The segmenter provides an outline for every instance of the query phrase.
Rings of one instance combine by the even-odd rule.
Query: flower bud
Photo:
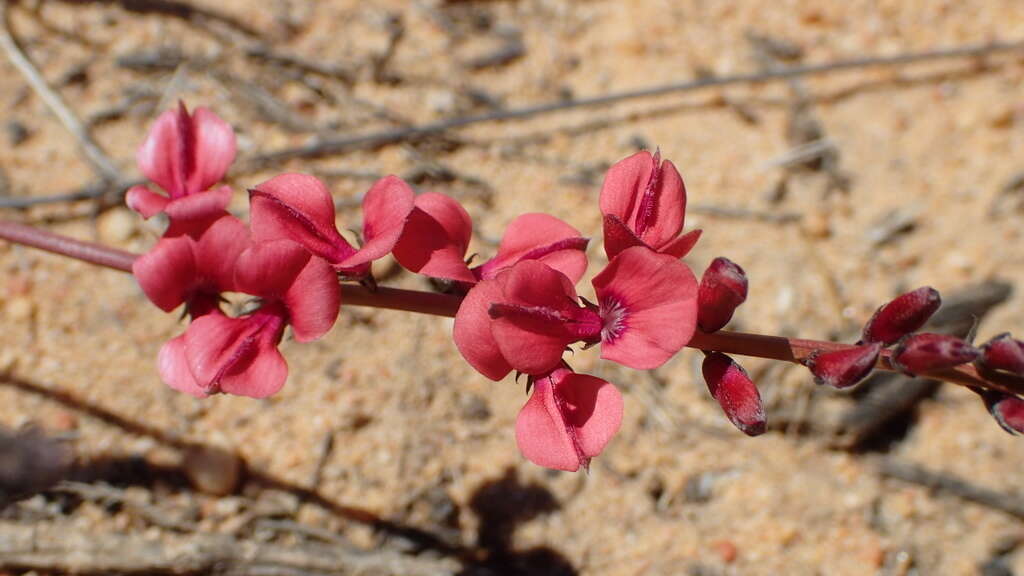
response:
[[[724,257],[717,257],[710,265],[701,278],[698,295],[698,325],[703,332],[710,333],[719,330],[729,322],[735,309],[746,300],[748,284],[744,269]]]
[[[979,364],[985,369],[1002,370],[1024,376],[1024,342],[1015,339],[1007,332],[992,339],[981,348],[981,355],[978,360]]]
[[[878,342],[835,351],[823,353],[819,351],[812,354],[804,363],[810,370],[815,378],[815,382],[820,385],[826,385],[841,389],[850,387],[858,383],[870,374],[875,366],[882,347]]]
[[[891,362],[894,367],[907,374],[925,373],[950,368],[973,361],[979,356],[979,350],[960,338],[948,335],[922,333],[912,335],[902,340],[891,356]]]
[[[902,295],[879,308],[864,327],[862,342],[880,342],[886,346],[893,344],[903,337],[921,328],[924,324],[941,305],[941,298],[938,291],[930,287],[923,287]]]
[[[1004,430],[1013,435],[1024,435],[1024,400],[1016,396],[994,392],[984,392],[982,396],[991,415]]]
[[[719,352],[709,352],[704,360],[702,370],[711,395],[716,399],[731,422],[740,430],[750,436],[761,435],[766,429],[766,418],[762,401],[756,387],[745,370],[728,356]]]

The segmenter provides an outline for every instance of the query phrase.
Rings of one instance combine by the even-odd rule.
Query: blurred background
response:
[[[377,177],[395,172],[417,187],[458,197],[478,227],[470,251],[491,256],[507,222],[524,211],[552,212],[591,237],[592,276],[603,264],[597,196],[607,166],[639,149],[657,149],[680,168],[690,194],[687,227],[705,230],[687,261],[699,275],[712,258],[725,255],[747,269],[751,293],[729,327],[753,332],[853,341],[875,307],[906,289],[934,285],[948,303],[932,328],[965,335],[977,316],[979,341],[1005,331],[1024,332],[1022,221],[1024,209],[1024,48],[1024,4],[1018,0],[801,2],[492,0],[488,1],[25,0],[5,3],[0,62],[0,216],[137,252],[148,250],[163,230],[122,207],[120,192],[139,177],[133,154],[156,115],[178,102],[212,108],[238,132],[239,156],[230,174],[234,213],[247,217],[246,188],[284,171],[312,172],[330,184],[339,205],[339,228],[359,226],[359,197]],[[620,369],[589,350],[571,358],[575,369],[609,379],[625,392],[623,428],[587,473],[550,473],[520,458],[512,426],[525,397],[522,383],[488,381],[466,366],[450,340],[451,320],[347,307],[330,335],[312,344],[283,343],[291,374],[283,392],[265,402],[222,396],[200,401],[169,390],[160,381],[154,363],[161,343],[184,330],[184,323],[152,306],[129,276],[0,242],[0,569],[3,573],[182,574],[883,574],[1024,574],[1023,446],[996,426],[975,394],[956,386],[878,375],[852,394],[816,389],[806,369],[746,359],[767,404],[770,432],[752,440],[731,427],[707,392],[692,349],[651,373]],[[428,283],[385,260],[374,271],[384,284],[424,289]],[[55,95],[65,103],[60,120],[45,100]],[[779,69],[808,72],[772,79]]]

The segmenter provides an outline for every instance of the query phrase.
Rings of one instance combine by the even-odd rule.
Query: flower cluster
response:
[[[707,332],[721,328],[746,296],[746,279],[741,268],[723,258],[715,261],[700,283],[682,260],[699,238],[701,230],[683,233],[687,191],[674,164],[643,151],[610,168],[600,194],[607,265],[592,278],[592,301],[578,294],[576,284],[586,273],[588,240],[570,225],[548,214],[528,213],[511,221],[494,257],[473,266],[467,252],[474,228],[468,213],[456,200],[438,193],[417,194],[402,180],[391,175],[376,182],[364,196],[360,244],[356,248],[339,233],[332,194],[317,178],[301,174],[283,174],[249,189],[250,225],[227,212],[233,190],[220,184],[235,157],[235,138],[229,125],[205,108],[190,114],[183,104],[159,117],[136,156],[141,170],[165,195],[139,185],[128,192],[127,204],[147,219],[163,212],[169,221],[166,232],[150,251],[136,260],[132,269],[143,291],[158,307],[169,312],[183,305],[190,322],[184,333],[165,344],[159,354],[160,375],[170,387],[201,397],[221,392],[261,398],[279,391],[287,378],[287,364],[277,348],[288,326],[298,342],[317,339],[333,327],[341,302],[340,281],[357,281],[375,290],[370,263],[390,253],[404,268],[435,279],[463,298],[455,320],[453,335],[456,347],[469,364],[486,377],[499,381],[511,372],[527,375],[531,395],[516,421],[516,439],[523,454],[536,464],[575,471],[599,454],[622,423],[622,397],[614,385],[599,378],[574,372],[562,356],[572,344],[600,347],[601,357],[641,371],[661,366],[690,341],[698,325]],[[712,394],[726,406],[741,406],[753,388],[716,375],[708,377]],[[233,315],[223,307],[225,293],[240,293],[253,297],[243,312]],[[764,413],[733,420],[755,431]]]

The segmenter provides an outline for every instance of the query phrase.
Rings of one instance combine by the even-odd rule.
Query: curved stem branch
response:
[[[698,331],[687,345],[692,348],[719,351],[724,353],[801,363],[816,351],[832,351],[852,347],[841,343],[726,331],[709,334]],[[78,240],[15,222],[0,220],[0,239],[41,249],[94,264],[130,273],[136,254],[98,244]],[[358,285],[342,284],[342,299],[345,305],[375,307],[449,317],[454,317],[461,302],[460,296],[385,287],[380,287],[373,291]],[[986,389],[1024,396],[1024,378],[1003,374],[982,374],[972,365],[963,365],[956,368],[924,374],[929,377],[954,383],[973,389]],[[876,368],[892,371],[889,351],[883,351]]]

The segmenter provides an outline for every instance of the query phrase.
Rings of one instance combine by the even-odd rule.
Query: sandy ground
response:
[[[636,574],[978,574],[1000,543],[1024,537],[1020,521],[1002,512],[878,476],[878,454],[833,451],[822,438],[775,432],[750,440],[729,426],[697,377],[698,355],[688,350],[652,374],[627,371],[598,360],[596,351],[575,354],[575,368],[608,378],[626,390],[623,428],[588,474],[549,473],[520,459],[512,427],[525,395],[513,380],[493,384],[465,366],[450,340],[451,320],[346,308],[332,334],[313,344],[283,343],[292,372],[284,392],[264,402],[223,396],[199,402],[161,385],[154,364],[160,344],[183,329],[183,323],[151,306],[129,276],[0,242],[0,368],[47,391],[58,391],[168,434],[236,450],[262,475],[309,487],[326,437],[335,439],[314,487],[324,498],[446,537],[467,547],[487,546],[495,526],[512,531],[504,545],[525,573]],[[945,293],[993,277],[1024,284],[1020,191],[1002,193],[1024,159],[1024,59],[1019,55],[850,72],[800,81],[849,181],[849,192],[830,192],[824,172],[792,172],[783,199],[769,199],[787,173],[772,163],[794,145],[786,135],[794,94],[787,83],[733,87],[462,129],[450,139],[235,170],[233,210],[246,216],[245,188],[284,170],[320,171],[340,198],[366,190],[373,175],[445,166],[453,181],[429,177],[418,186],[459,196],[479,226],[472,250],[489,255],[507,222],[522,211],[548,211],[598,238],[597,193],[604,167],[642,146],[657,147],[682,170],[693,207],[686,224],[706,231],[688,262],[699,273],[714,256],[725,255],[746,267],[752,291],[733,328],[823,339],[855,330],[878,304],[903,289],[929,283]],[[684,80],[703,70],[722,75],[759,69],[748,33],[778,38],[802,48],[805,62],[1024,38],[1024,5],[1019,0],[764,2],[523,0],[516,2],[313,2],[193,1],[228,19],[129,12],[111,3],[22,2],[11,23],[26,50],[127,176],[136,175],[132,157],[153,117],[177,99],[213,108],[238,129],[241,158],[311,141],[318,131],[352,133],[488,110],[489,105],[517,106]],[[887,454],[1012,494],[1021,491],[1022,444],[996,427],[973,394],[950,385],[920,407],[918,418]],[[96,181],[73,140],[6,59],[0,62],[1,167],[10,197],[67,192]],[[77,460],[132,456],[173,466],[180,454],[158,438],[134,433],[49,397],[0,383],[0,424],[13,428],[33,425],[70,436]],[[2,214],[134,251],[147,250],[161,230],[119,207],[92,218],[89,204],[61,204]],[[749,361],[774,412],[806,402],[813,386],[806,372]],[[352,73],[351,85],[311,73],[305,83],[245,53],[256,42]],[[371,548],[381,541],[367,527],[307,502],[295,517]],[[1006,330],[1024,332],[1021,290],[978,327],[981,339]],[[142,530],[126,513],[81,506],[67,513],[84,523]],[[201,528],[228,530],[231,498],[202,497]],[[526,53],[506,64],[475,69],[470,65],[518,33]],[[894,213],[913,219],[914,229],[875,246],[869,234]],[[785,223],[716,215],[710,206],[799,215]],[[139,69],[130,58],[162,51],[184,55],[183,63]],[[375,70],[397,20],[405,30],[389,62]],[[1024,572],[1024,553],[1009,552],[1004,566]],[[390,283],[423,288],[425,281],[406,272]],[[592,243],[592,274],[603,264],[600,245]],[[358,210],[347,210],[338,222],[357,227]],[[819,390],[814,401],[827,404],[833,395]]]

